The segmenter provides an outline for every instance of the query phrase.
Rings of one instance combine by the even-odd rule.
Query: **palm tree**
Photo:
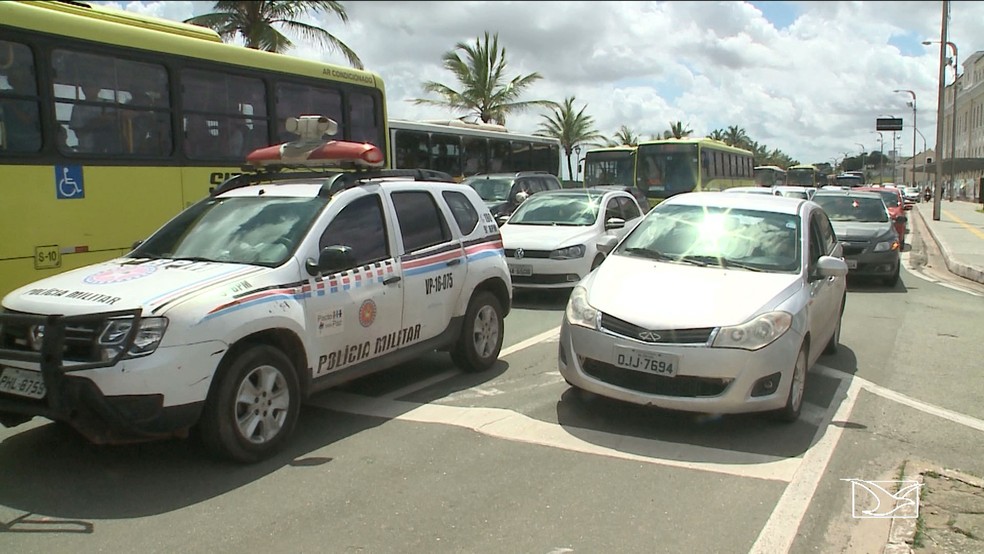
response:
[[[568,175],[573,177],[571,158],[574,147],[582,143],[589,143],[602,137],[594,127],[594,122],[592,117],[584,114],[585,106],[575,113],[574,103],[575,97],[566,97],[562,104],[552,108],[552,113],[540,115],[544,120],[535,134],[558,138],[567,158]]]
[[[189,18],[183,22],[211,28],[220,34],[224,40],[233,40],[237,35],[243,38],[246,48],[282,53],[293,47],[293,42],[275,27],[280,26],[305,38],[313,40],[326,49],[340,51],[352,66],[360,69],[364,67],[358,56],[339,39],[324,29],[298,21],[297,18],[307,13],[325,13],[337,15],[342,22],[347,23],[348,16],[341,2],[333,1],[217,1],[214,6],[215,12]]]
[[[730,145],[735,147],[742,148],[746,145],[749,139],[744,129],[737,126],[729,126],[725,134],[725,142]]]
[[[670,129],[663,132],[663,138],[666,139],[673,138],[680,139],[693,135],[693,131],[688,126],[685,130],[684,125],[680,120],[676,122],[670,122]]]
[[[726,132],[722,129],[716,129],[709,134],[707,138],[724,142],[726,139]]]
[[[640,141],[640,136],[635,134],[628,126],[622,125],[616,133],[611,139],[603,139],[605,147],[628,146],[637,146]]]
[[[441,96],[440,100],[421,98],[412,100],[417,106],[422,104],[445,107],[458,112],[466,112],[464,117],[475,116],[483,122],[505,125],[507,115],[511,112],[519,112],[535,106],[556,109],[556,103],[543,100],[519,101],[520,96],[531,85],[543,77],[535,72],[524,76],[518,75],[507,81],[505,74],[507,64],[505,48],[500,48],[497,34],[490,36],[489,32],[484,32],[484,40],[476,39],[474,44],[457,43],[454,49],[445,53],[442,58],[444,68],[453,73],[462,88],[458,90],[437,82],[429,81],[423,84],[424,91]],[[458,51],[464,52],[464,60],[459,56]]]

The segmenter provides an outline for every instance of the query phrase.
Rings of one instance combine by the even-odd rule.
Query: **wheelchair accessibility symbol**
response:
[[[55,165],[56,197],[59,199],[74,199],[85,198],[82,165]]]

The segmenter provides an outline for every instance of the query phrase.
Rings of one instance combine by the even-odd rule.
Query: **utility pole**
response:
[[[933,220],[938,222],[941,218],[942,174],[942,166],[940,155],[942,151],[943,139],[944,93],[945,66],[946,58],[945,54],[947,38],[947,30],[949,11],[949,0],[943,0],[942,5],[941,35],[940,42],[938,100],[937,117],[936,158],[936,180],[934,188]]]

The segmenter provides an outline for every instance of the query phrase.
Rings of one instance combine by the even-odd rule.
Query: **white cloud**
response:
[[[919,130],[934,143],[939,46],[921,46],[923,39],[940,40],[940,2],[775,2],[761,9],[747,2],[451,2],[345,1],[350,23],[326,16],[321,24],[355,51],[369,69],[381,75],[387,85],[389,116],[409,119],[446,118],[453,114],[437,108],[413,105],[409,100],[422,95],[421,83],[428,80],[456,84],[441,66],[441,56],[458,42],[472,42],[486,31],[498,32],[500,44],[506,48],[510,75],[538,72],[545,78],[532,87],[527,99],[542,98],[558,101],[573,95],[607,136],[625,124],[644,137],[664,131],[672,121],[682,121],[699,134],[734,125],[744,128],[750,137],[805,162],[826,161],[859,150],[857,143],[864,143],[869,151],[878,148],[874,119],[889,114],[904,117],[907,130],[912,118],[906,95],[891,92],[895,89],[914,89],[918,98]],[[984,47],[978,24],[984,20],[984,2],[951,2],[950,40],[958,44],[962,60]],[[179,20],[211,10],[211,2],[116,2],[118,7]],[[298,47],[290,54],[344,64],[344,57],[298,41]],[[535,130],[541,120],[538,110],[510,116],[509,127],[522,133]],[[767,20],[770,11],[780,9],[800,14],[787,26]],[[911,131],[906,130],[898,143],[902,153],[911,150]]]

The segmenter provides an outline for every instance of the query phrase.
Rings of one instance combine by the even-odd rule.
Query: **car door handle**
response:
[[[461,259],[460,258],[456,258],[456,259],[451,260],[446,263],[447,266],[453,266],[457,265],[461,263]]]
[[[402,277],[398,276],[394,276],[386,279],[383,282],[384,285],[389,285],[394,284],[400,281]]]

